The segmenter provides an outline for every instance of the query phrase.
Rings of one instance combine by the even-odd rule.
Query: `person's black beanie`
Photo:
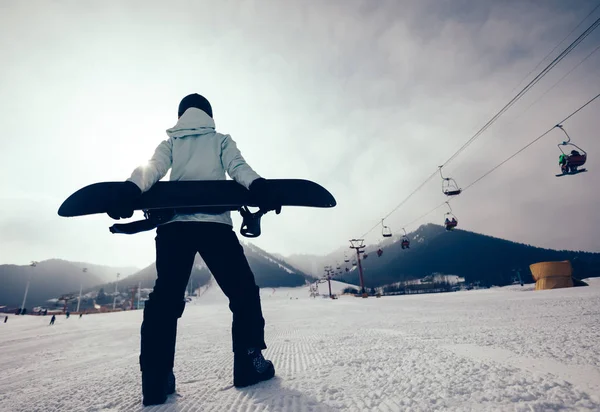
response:
[[[209,101],[204,97],[198,94],[194,93],[187,96],[182,99],[179,105],[178,112],[178,117],[180,117],[184,114],[186,110],[193,107],[202,110],[212,118],[213,116],[212,108]]]

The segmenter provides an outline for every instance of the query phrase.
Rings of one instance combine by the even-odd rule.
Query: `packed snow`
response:
[[[49,317],[13,316],[0,325],[0,411],[286,411],[447,411],[492,411],[600,410],[600,279],[590,279],[590,287],[534,291],[530,285],[436,294],[361,299],[347,295],[335,300],[320,297],[310,298],[308,288],[262,289],[268,348],[264,354],[275,363],[277,375],[273,380],[240,390],[232,387],[232,357],[229,331],[231,319],[225,299],[215,285],[189,304],[180,323],[175,372],[178,380],[178,394],[170,397],[166,405],[141,408],[140,375],[137,362],[142,311],[57,318],[55,326],[48,326]],[[334,293],[339,293],[345,285],[334,282]],[[321,294],[328,293],[327,283],[319,285]]]

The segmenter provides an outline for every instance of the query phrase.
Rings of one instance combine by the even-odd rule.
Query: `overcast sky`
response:
[[[154,260],[154,232],[128,236],[110,235],[107,215],[65,219],[55,213],[62,201],[72,192],[91,182],[125,180],[136,166],[148,159],[174,122],[181,97],[198,91],[212,102],[217,130],[231,134],[249,164],[265,178],[306,178],[326,186],[335,196],[339,205],[331,210],[284,208],[282,214],[263,217],[263,235],[252,242],[271,252],[327,254],[368,230],[409,194],[509,100],[526,74],[596,6],[595,1],[423,1],[143,1],[0,1],[0,167],[0,263],[25,263],[54,257],[102,264],[145,266]],[[600,252],[598,173],[600,169],[600,100],[564,124],[576,143],[589,152],[588,173],[557,179],[560,132],[556,130],[451,203],[462,228],[544,247]],[[488,131],[445,169],[463,187],[600,92],[600,52],[593,55],[539,100],[550,87],[600,45],[600,30],[596,31]],[[395,231],[445,200],[436,178],[385,222]],[[443,222],[444,208],[405,228],[410,232],[424,222]],[[565,47],[600,15],[599,8],[558,50]],[[366,237],[370,244],[380,240],[379,228]]]

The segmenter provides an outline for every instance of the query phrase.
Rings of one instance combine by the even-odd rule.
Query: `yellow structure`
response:
[[[535,290],[554,289],[558,288],[573,287],[572,272],[572,267],[569,261],[559,261],[557,262],[541,262],[530,265],[530,269],[534,279],[536,282]]]

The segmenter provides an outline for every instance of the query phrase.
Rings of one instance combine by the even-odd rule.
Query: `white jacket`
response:
[[[147,164],[136,168],[128,180],[134,183],[144,192],[148,190],[171,169],[170,181],[188,180],[226,180],[225,172],[238,183],[248,188],[253,181],[260,177],[245,161],[232,138],[228,135],[224,135],[216,132],[214,120],[203,111],[196,108],[189,108],[181,117],[173,128],[167,130],[168,139],[159,144],[154,154]],[[214,222],[232,225],[230,211],[216,215],[201,214],[177,215],[171,221],[187,221]]]

